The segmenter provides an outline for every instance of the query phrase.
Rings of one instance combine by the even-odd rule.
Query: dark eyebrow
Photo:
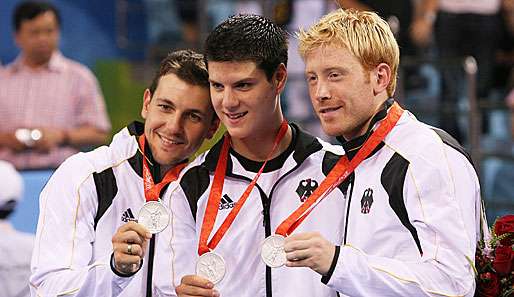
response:
[[[173,107],[177,106],[170,100],[165,98],[156,98],[157,101],[162,101],[159,103],[164,103],[172,106]],[[198,109],[188,109],[184,112],[191,113],[195,113],[199,114],[203,116],[206,116],[206,114],[202,111]]]
[[[159,97],[154,99],[157,101],[162,101],[160,102],[156,102],[159,103],[163,103],[174,106],[176,105],[170,100],[166,98],[163,98]]]
[[[248,77],[244,78],[233,83],[233,85],[235,85],[243,83],[250,83],[254,81],[256,79],[253,77]],[[211,83],[222,84],[219,82],[215,81],[211,79],[209,79],[209,82]]]

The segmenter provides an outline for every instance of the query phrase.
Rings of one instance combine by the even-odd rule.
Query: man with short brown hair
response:
[[[208,75],[202,55],[191,51],[176,51],[162,61],[160,69],[156,74],[151,87],[144,92],[141,114],[146,123],[134,122],[114,136],[112,143],[87,153],[79,153],[66,160],[55,172],[40,195],[40,209],[35,248],[32,259],[31,296],[151,296],[171,295],[182,274],[183,259],[175,259],[169,243],[173,236],[187,240],[175,227],[173,219],[176,211],[172,194],[178,185],[177,180],[189,158],[198,148],[204,139],[212,137],[218,126],[218,120],[210,102]]]

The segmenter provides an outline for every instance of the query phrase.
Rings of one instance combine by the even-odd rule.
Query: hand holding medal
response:
[[[396,102],[392,107],[386,118],[380,123],[378,127],[367,140],[352,160],[348,160],[347,156],[342,156],[334,167],[316,190],[309,196],[305,202],[301,205],[277,227],[275,234],[268,237],[264,240],[261,246],[261,257],[264,263],[272,268],[277,268],[286,264],[290,267],[309,267],[321,274],[326,273],[330,267],[335,250],[335,246],[324,238],[319,233],[313,232],[308,232],[295,235],[287,238],[325,197],[351,174],[360,163],[367,158],[393,128],[401,117],[403,110]]]
[[[113,251],[113,267],[119,272],[123,274],[130,274],[139,270],[139,266],[147,248],[149,239],[151,239],[152,235],[145,227],[135,222],[131,221],[118,228],[112,239]]]
[[[286,121],[283,121],[274,142],[273,148],[257,173],[232,210],[225,219],[217,231],[208,243],[208,239],[213,229],[222,195],[224,179],[225,177],[230,145],[230,140],[229,136],[225,136],[216,168],[212,188],[208,200],[201,231],[198,252],[200,256],[197,262],[196,269],[196,274],[203,277],[215,284],[222,280],[226,270],[225,262],[220,254],[212,252],[216,247],[225,234],[249,196],[257,181],[264,169],[268,161],[276,150],[279,144],[285,135],[289,127]]]
[[[139,212],[137,223],[133,220],[119,227],[112,239],[113,249],[113,265],[116,270],[123,274],[130,274],[138,271],[149,241],[153,235],[162,231],[167,227],[170,221],[169,210],[159,201],[160,193],[165,186],[178,178],[180,171],[184,168],[186,164],[180,164],[169,170],[166,174],[161,183],[155,185],[148,166],[144,152],[145,148],[145,138],[142,134],[139,139],[139,143],[143,154],[143,176],[144,192],[146,202]]]

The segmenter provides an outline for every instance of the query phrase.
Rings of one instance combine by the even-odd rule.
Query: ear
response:
[[[18,48],[21,48],[20,43],[20,36],[18,32],[14,32],[13,35],[13,39],[15,43]]]
[[[285,87],[287,79],[287,69],[286,67],[282,62],[277,68],[272,78],[272,82],[276,87],[277,91],[277,95],[281,94]]]
[[[146,89],[144,92],[143,100],[143,104],[141,112],[141,115],[143,119],[146,119],[148,111],[149,106],[152,98],[152,95],[149,89]]]
[[[211,139],[214,135],[218,129],[219,127],[220,121],[218,117],[217,117],[215,113],[213,115],[215,118],[211,121],[211,125],[209,127],[206,136],[207,139]]]
[[[385,63],[380,63],[371,73],[371,81],[373,84],[373,88],[374,94],[375,96],[382,93],[383,92],[387,92],[387,88],[391,80],[391,69],[389,65]]]

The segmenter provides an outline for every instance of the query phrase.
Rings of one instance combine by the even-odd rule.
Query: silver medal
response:
[[[147,228],[150,233],[155,234],[160,232],[164,230],[168,225],[170,221],[170,215],[167,209],[161,202],[157,201],[147,201],[143,206],[139,212],[138,218],[138,222]]]
[[[286,262],[286,254],[284,248],[284,243],[285,237],[276,234],[268,237],[262,242],[261,247],[261,257],[264,263],[268,266],[272,268],[277,268],[283,266]]]
[[[200,256],[197,261],[196,266],[196,274],[211,281],[214,285],[222,280],[224,276],[226,271],[226,267],[225,262],[222,256],[216,253],[212,252],[207,252]]]

